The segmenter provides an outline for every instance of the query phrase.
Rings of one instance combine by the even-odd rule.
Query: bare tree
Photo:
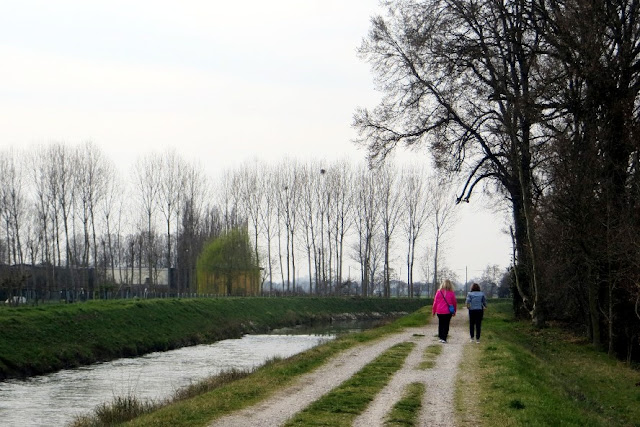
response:
[[[44,234],[39,220],[35,211],[31,210],[32,211],[27,211],[24,219],[25,237],[26,237],[25,248],[27,253],[27,257],[32,266],[36,266],[40,255],[40,251],[42,248],[42,243],[44,239]],[[44,298],[46,290],[46,283],[44,288],[38,288],[37,279],[35,273],[31,275],[32,282],[31,286],[35,293],[35,303],[37,304],[39,298]]]
[[[372,257],[375,253],[374,249],[375,237],[379,229],[380,221],[376,205],[376,193],[378,189],[376,183],[375,171],[368,170],[367,168],[361,168],[358,172],[355,184],[355,202],[359,209],[354,209],[354,221],[356,234],[355,255],[355,260],[360,263],[361,279],[361,288],[362,296],[369,296],[373,290],[371,279],[375,264],[372,264]]]
[[[24,259],[21,238],[21,226],[25,221],[26,208],[25,203],[23,176],[22,170],[17,153],[13,151],[0,152],[0,210],[4,221],[7,246],[7,264],[24,264]]]
[[[503,275],[503,270],[499,266],[494,264],[495,265],[487,265],[482,273],[481,280],[485,287],[484,291],[489,297],[493,296]],[[464,289],[467,291],[469,289]]]
[[[352,220],[353,198],[352,183],[354,178],[354,174],[352,168],[347,161],[343,160],[331,166],[328,171],[330,180],[332,183],[330,187],[333,194],[332,200],[334,205],[333,212],[333,222],[335,245],[336,267],[336,285],[342,285],[343,279],[343,270],[344,248],[345,240],[349,231],[353,224]]]
[[[267,264],[269,279],[269,295],[273,294],[273,269],[272,246],[274,235],[274,218],[277,223],[277,218],[275,218],[274,211],[277,207],[277,202],[276,195],[273,184],[274,178],[273,179],[274,171],[264,166],[259,174],[259,190],[263,195],[263,205],[260,211],[260,218],[266,242],[267,254]]]
[[[316,194],[315,198],[317,218],[316,222],[319,226],[317,232],[318,238],[315,245],[316,259],[316,276],[322,293],[326,295],[331,293],[331,277],[330,270],[331,258],[330,254],[331,240],[331,232],[330,219],[332,218],[331,211],[331,197],[330,184],[326,176],[327,170],[323,166],[320,170],[320,178],[315,189]]]
[[[222,223],[224,231],[228,231],[240,225],[240,217],[241,181],[239,175],[233,171],[229,170],[224,172],[222,177],[218,184],[217,194],[222,205],[222,212],[223,216]]]
[[[441,269],[440,273],[442,280],[447,280],[447,279],[453,282],[454,283],[459,283],[459,279],[456,273],[447,267],[445,267]]]
[[[81,264],[86,267],[90,266],[89,257],[91,248],[93,248],[93,266],[98,267],[98,234],[96,228],[96,212],[98,205],[105,195],[109,179],[113,177],[112,166],[97,146],[90,142],[87,142],[78,147],[75,172],[75,184],[77,197],[75,201],[80,204],[80,219],[82,223],[83,241],[83,252]],[[89,289],[89,296],[94,289]]]
[[[259,170],[257,160],[250,163],[245,163],[238,172],[240,179],[241,206],[243,215],[247,218],[252,228],[253,249],[256,262],[259,263],[260,257],[258,248],[259,236],[261,231],[260,212],[262,205],[263,194],[259,185]]]
[[[42,252],[43,260],[46,266],[46,286],[48,291],[51,292],[55,279],[55,251],[52,247],[55,237],[52,232],[55,228],[53,213],[53,195],[48,191],[49,187],[48,172],[48,160],[46,151],[39,146],[28,158],[28,171],[35,198],[33,202],[33,210],[38,220],[38,226],[41,231],[42,237]]]
[[[82,252],[81,257],[75,252],[78,246],[74,243],[74,254],[76,261],[76,265],[86,268],[89,266],[90,248],[91,250],[90,237],[90,230],[91,225],[90,208],[94,194],[94,183],[92,182],[95,177],[95,165],[87,146],[82,147],[78,147],[75,153],[74,176],[74,185],[76,198],[74,196],[74,216],[77,216],[82,225]],[[76,239],[76,233],[74,233],[74,242]]]
[[[298,196],[300,189],[299,171],[296,162],[289,160],[285,160],[279,174],[277,176],[276,187],[277,189],[279,210],[284,227],[286,246],[286,271],[287,275],[286,284],[286,288],[287,292],[291,292],[291,284],[293,284],[293,289],[296,290],[295,241],[295,237],[297,217],[298,211],[297,206],[299,201]]]
[[[166,257],[166,267],[170,270],[174,264],[172,256],[171,245],[172,240],[171,231],[171,224],[174,219],[177,220],[181,208],[181,204],[184,188],[184,177],[185,161],[172,149],[165,151],[159,160],[160,164],[159,168],[158,197],[158,206],[164,217],[166,226],[166,246],[167,250]],[[180,288],[176,290],[180,293]]]
[[[65,263],[70,281],[71,290],[75,293],[77,284],[75,278],[75,273],[73,269],[75,262],[71,239],[71,230],[73,226],[73,221],[72,212],[75,196],[75,182],[74,169],[77,157],[72,149],[60,143],[49,146],[48,153],[50,165],[49,170],[49,184],[54,210],[54,219],[57,221],[62,220],[62,226],[64,234],[65,246]],[[58,256],[60,260],[61,254],[59,241],[58,242]]]
[[[179,272],[178,279],[181,287],[193,291],[197,290],[196,276],[195,272],[197,255],[205,243],[207,237],[203,227],[205,207],[205,202],[209,197],[206,177],[201,167],[196,165],[185,165],[184,177],[185,181],[182,220],[182,228],[178,240],[178,264]]]
[[[104,276],[109,277],[106,272],[107,268],[110,268],[112,277],[115,273],[116,264],[119,266],[124,266],[128,257],[124,257],[123,251],[120,249],[126,244],[122,241],[123,219],[125,207],[126,192],[123,191],[124,186],[116,173],[112,164],[106,163],[104,173],[104,193],[98,202],[100,217],[106,236],[102,236],[104,250],[106,259],[104,267],[105,271]],[[120,268],[118,280],[123,283],[122,271]]]
[[[333,211],[334,205],[332,201],[333,192],[331,188],[332,184],[326,173],[326,168],[321,169],[321,181],[318,187],[318,196],[317,200],[319,208],[320,232],[320,236],[318,260],[320,269],[320,274],[322,287],[325,294],[332,294],[332,235],[333,229],[331,225],[331,221],[333,217]]]
[[[319,270],[316,240],[317,239],[318,205],[316,197],[319,187],[320,175],[326,172],[318,162],[311,162],[302,168],[300,175],[301,188],[300,195],[301,202],[298,204],[300,222],[303,232],[303,236],[302,240],[306,250],[308,267],[309,281],[309,295],[314,293],[313,285],[315,281],[315,292],[319,293]]]
[[[392,240],[393,235],[400,218],[401,207],[400,202],[401,191],[399,190],[398,179],[398,173],[393,164],[384,164],[376,175],[378,179],[377,184],[379,188],[377,195],[376,205],[380,211],[381,229],[384,241],[384,249],[383,292],[385,297],[391,297],[391,292],[390,286],[391,274],[390,259]]]
[[[422,272],[424,277],[425,277],[427,288],[426,290],[427,296],[433,296],[437,285],[434,283],[429,283],[429,281],[432,276],[431,271],[431,267],[433,264],[433,249],[431,246],[427,246],[425,250],[424,254],[422,258]]]
[[[384,267],[385,245],[385,240],[382,233],[376,233],[371,240],[370,249],[367,262],[367,281],[369,285],[369,296],[383,296],[385,291],[384,288],[385,287],[386,273]]]
[[[403,196],[404,204],[402,224],[407,243],[407,284],[409,289],[408,296],[413,298],[414,294],[413,283],[413,271],[415,263],[416,251],[416,244],[430,213],[430,206],[427,198],[430,196],[425,187],[424,177],[425,173],[423,169],[415,166],[404,169],[401,178],[401,186],[403,189]]]
[[[155,263],[154,241],[155,231],[155,208],[160,190],[160,175],[161,159],[156,155],[149,155],[145,157],[141,157],[136,161],[133,172],[136,186],[138,200],[144,212],[147,230],[146,243],[146,252],[148,272],[148,276],[152,287],[154,286],[153,277],[153,270]],[[143,253],[142,240],[139,240],[138,253],[140,261]]]
[[[438,280],[438,276],[439,262],[441,255],[443,240],[447,233],[451,228],[455,221],[455,199],[451,181],[443,178],[438,179],[434,177],[429,183],[429,192],[431,196],[432,208],[432,214],[429,218],[431,223],[434,241],[433,267],[433,280],[434,286],[437,286]]]

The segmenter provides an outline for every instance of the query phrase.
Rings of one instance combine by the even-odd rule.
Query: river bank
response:
[[[95,301],[75,304],[9,308],[4,306],[0,311],[0,379],[36,375],[122,357],[132,357],[155,351],[163,351],[180,347],[238,337],[248,333],[264,332],[274,328],[328,321],[336,317],[368,318],[390,316],[414,311],[426,304],[428,300],[363,298],[293,298],[241,298]]]
[[[115,399],[143,402],[142,406],[155,405],[202,390],[201,384],[210,384],[210,378],[240,378],[275,358],[287,358],[333,339],[334,335],[287,335],[279,333],[270,334],[246,334],[242,338],[222,340],[214,343],[183,347],[179,349],[152,353],[132,358],[122,358],[72,369],[65,369],[49,374],[20,379],[8,379],[0,382],[0,424],[4,427],[35,427],[68,426],[76,418],[98,411],[104,413],[100,408],[111,403]],[[302,326],[294,329],[303,330],[307,328]]]

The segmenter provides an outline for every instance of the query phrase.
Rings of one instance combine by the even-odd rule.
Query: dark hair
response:
[[[471,288],[471,291],[480,291],[481,289],[478,283],[474,283]]]

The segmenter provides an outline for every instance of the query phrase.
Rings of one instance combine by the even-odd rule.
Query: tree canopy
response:
[[[207,281],[208,277],[221,278],[224,282],[226,294],[230,295],[234,293],[234,281],[242,277],[243,278],[257,279],[255,276],[259,274],[257,262],[246,230],[235,228],[223,234],[206,245],[203,249],[197,261],[197,269],[199,281]]]

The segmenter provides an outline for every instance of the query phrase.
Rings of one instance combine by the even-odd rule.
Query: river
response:
[[[77,416],[89,413],[99,404],[109,402],[116,396],[133,395],[143,400],[161,400],[171,396],[176,390],[197,381],[230,369],[252,369],[275,357],[288,357],[335,338],[335,334],[365,329],[372,326],[359,323],[344,323],[318,329],[307,329],[299,328],[274,331],[270,334],[258,335],[247,335],[239,339],[228,339],[211,344],[186,347],[170,351],[151,353],[142,357],[121,359],[29,378],[24,380],[8,380],[0,383],[0,425],[21,427],[62,426],[71,422]]]

